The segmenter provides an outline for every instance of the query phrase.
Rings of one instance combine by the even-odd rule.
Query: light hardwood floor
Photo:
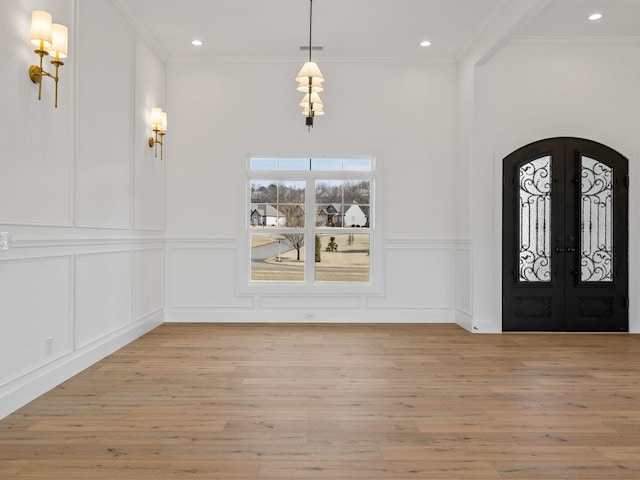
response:
[[[0,422],[0,478],[57,479],[292,479],[599,479],[640,479],[640,335],[538,335],[530,334],[472,335],[454,325],[327,325],[165,324],[11,415]]]

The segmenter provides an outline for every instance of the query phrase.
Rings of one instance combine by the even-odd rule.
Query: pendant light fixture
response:
[[[298,84],[297,90],[306,94],[299,105],[304,108],[302,112],[306,119],[306,125],[310,131],[313,126],[314,117],[324,115],[323,105],[318,93],[324,90],[322,85],[324,78],[316,63],[312,61],[312,18],[313,0],[310,0],[309,27],[309,60],[305,63],[296,76],[296,80]]]

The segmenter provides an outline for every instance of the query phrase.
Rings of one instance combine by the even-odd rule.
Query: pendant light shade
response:
[[[324,89],[321,82],[316,79],[312,80],[311,87],[309,84],[308,80],[302,81],[298,84],[297,91],[308,93],[310,86],[312,93],[319,93],[325,90]]]
[[[305,109],[311,102],[312,106],[318,105],[322,105],[322,102],[318,93],[314,93],[310,94],[307,93],[303,98],[301,101],[300,106],[304,107]]]
[[[310,78],[318,83],[324,82],[325,80],[319,68],[315,62],[310,61],[305,63],[298,73],[296,77],[296,82],[308,82]]]

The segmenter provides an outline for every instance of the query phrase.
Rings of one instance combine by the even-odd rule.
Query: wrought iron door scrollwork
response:
[[[582,282],[613,282],[613,169],[595,160],[583,156],[581,170],[581,256],[580,261]]]
[[[523,282],[551,282],[551,257],[550,240],[551,218],[551,156],[546,156],[531,161],[521,166],[519,170],[519,198],[520,202],[519,223],[519,270],[518,281]]]

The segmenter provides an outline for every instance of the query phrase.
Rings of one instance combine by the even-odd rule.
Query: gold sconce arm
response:
[[[160,145],[160,160],[163,161],[163,138],[165,134],[164,132],[160,130],[154,129],[155,136],[148,136],[148,144],[151,148],[155,147],[155,156],[157,159],[157,149],[158,151],[157,145]]]
[[[40,56],[40,65],[31,65],[29,69],[29,75],[31,80],[34,84],[38,84],[38,100],[41,100],[42,84],[42,80],[43,76],[51,78],[55,81],[55,108],[58,108],[58,93],[59,71],[59,67],[65,64],[59,60],[51,60],[51,64],[55,66],[55,74],[49,73],[43,69],[43,57],[49,52],[38,50],[34,52]]]

